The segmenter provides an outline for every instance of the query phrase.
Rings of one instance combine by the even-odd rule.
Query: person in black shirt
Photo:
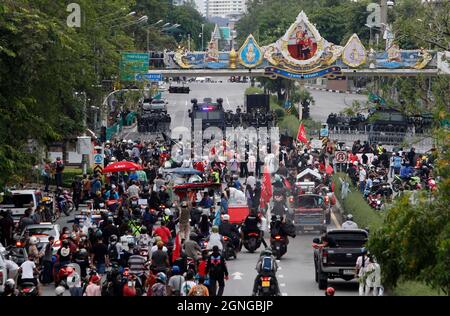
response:
[[[91,261],[94,266],[95,264],[95,267],[97,271],[97,273],[102,274],[106,273],[105,272],[105,267],[107,263],[107,256],[108,250],[107,246],[103,243],[103,239],[98,237],[97,242],[97,243],[93,245],[91,252]]]

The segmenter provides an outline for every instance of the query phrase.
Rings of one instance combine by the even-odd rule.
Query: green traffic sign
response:
[[[120,75],[121,81],[135,81],[136,75],[139,74],[144,74],[148,72],[149,66],[149,53],[127,52],[121,52],[120,71]]]

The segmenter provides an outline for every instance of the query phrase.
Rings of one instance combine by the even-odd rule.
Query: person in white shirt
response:
[[[7,268],[8,275],[8,279],[13,279],[17,285],[17,279],[18,275],[19,267],[14,261],[6,259],[5,261],[4,259],[6,270]]]
[[[373,291],[372,295],[375,296],[382,295],[383,289],[382,291],[381,282],[381,270],[380,266],[372,255],[369,255],[369,262],[364,273],[365,281],[366,279],[365,288],[365,296],[369,296],[371,288]]]
[[[38,287],[38,284],[37,277],[36,279],[35,275],[38,275],[39,272],[36,266],[34,259],[34,257],[30,255],[29,257],[28,255],[28,260],[23,263],[22,264],[19,269],[19,271],[21,274],[20,284],[27,282],[32,283],[37,287]],[[38,290],[38,296],[39,294],[39,287]]]
[[[151,259],[152,254],[158,250],[157,243],[162,240],[160,236],[156,236],[155,239],[154,246],[151,247],[149,256],[150,256]],[[167,252],[168,250],[164,245],[162,249],[164,251],[162,252]]]
[[[130,198],[135,197],[139,198],[140,189],[139,188],[136,184],[136,181],[133,181],[133,184],[128,188],[127,193],[129,197]]]
[[[219,233],[219,227],[217,226],[213,226],[212,228],[212,232],[209,237],[208,242],[208,250],[213,250],[211,249],[215,246],[218,246],[220,251],[224,250],[223,249],[222,241],[222,237]]]
[[[364,193],[366,182],[367,173],[364,167],[362,166],[360,166],[359,177],[360,191],[363,195]]]
[[[181,292],[181,296],[188,296],[188,294],[192,288],[196,285],[196,282],[194,280],[194,275],[192,271],[188,271],[186,274],[185,281],[182,285]]]
[[[356,262],[355,271],[356,276],[359,281],[359,295],[362,296],[365,294],[365,289],[366,285],[365,281],[363,277],[370,260],[369,259],[368,253],[367,249],[364,248],[361,256],[358,257]]]
[[[346,218],[347,220],[341,225],[342,229],[358,229],[358,225],[353,221],[353,217],[352,214],[348,214]]]
[[[120,238],[120,244],[122,245],[122,249],[125,251],[128,251],[129,249],[129,244],[135,244],[135,238],[132,234],[132,233],[131,229],[128,229],[125,235]]]
[[[256,173],[256,158],[252,151],[250,153],[248,159],[248,171],[250,175],[255,175]]]
[[[72,274],[67,277],[67,285],[68,285],[71,296],[83,296],[83,292],[80,275],[74,270],[74,272],[72,272]]]

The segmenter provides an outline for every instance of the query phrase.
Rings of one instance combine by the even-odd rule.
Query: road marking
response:
[[[278,270],[282,270],[282,269],[281,265],[279,268],[278,266]]]
[[[337,220],[336,216],[335,216],[334,212],[331,212],[331,218],[336,227],[340,229],[341,227],[341,226]]]
[[[276,260],[277,263],[280,263],[280,260]]]
[[[284,278],[284,275],[279,275],[279,278]]]
[[[242,276],[245,274],[238,272],[236,272],[232,274],[233,278],[233,280],[242,280]]]
[[[287,284],[283,283],[279,285],[282,287],[285,287],[286,285]]]
[[[227,105],[228,103],[229,108],[231,108],[231,103],[230,105],[229,99],[230,98],[226,97]]]
[[[288,294],[286,293],[282,293],[282,296],[288,296]]]

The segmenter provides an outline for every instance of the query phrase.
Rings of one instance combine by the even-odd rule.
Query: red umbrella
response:
[[[133,162],[124,161],[122,162],[118,162],[112,163],[109,165],[104,169],[103,168],[103,173],[110,173],[126,171],[133,171],[140,170],[144,169],[140,165]]]

